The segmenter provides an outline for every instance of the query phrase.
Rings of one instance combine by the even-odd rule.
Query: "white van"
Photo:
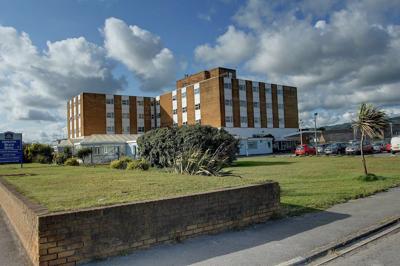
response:
[[[400,136],[396,137],[392,137],[391,142],[391,151],[393,154],[399,152],[400,152]]]

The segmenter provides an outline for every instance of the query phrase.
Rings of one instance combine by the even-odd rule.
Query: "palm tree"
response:
[[[355,130],[360,132],[361,136],[360,147],[362,159],[364,170],[365,175],[369,175],[368,174],[366,163],[364,155],[363,148],[364,141],[367,136],[371,138],[376,137],[383,137],[384,128],[387,126],[388,120],[385,112],[380,110],[376,107],[371,104],[362,103],[360,106],[357,118],[353,123],[352,126]]]

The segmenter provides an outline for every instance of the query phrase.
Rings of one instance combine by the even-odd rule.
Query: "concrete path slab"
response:
[[[323,212],[307,214],[299,217],[294,217],[272,221],[240,231],[228,232],[212,236],[205,236],[187,240],[180,244],[163,245],[147,250],[136,252],[130,255],[111,258],[105,261],[93,262],[87,265],[95,266],[112,265],[118,266],[137,265],[275,265],[298,256],[302,256],[314,249],[338,240],[381,221],[386,217],[392,217],[400,214],[400,188],[394,188],[387,192],[377,194],[368,198],[353,200],[343,204],[337,205]]]
[[[10,226],[4,212],[0,209],[0,266],[20,266],[31,265],[25,252],[25,251],[17,238],[16,234]]]

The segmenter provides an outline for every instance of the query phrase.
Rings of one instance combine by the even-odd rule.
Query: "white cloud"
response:
[[[103,30],[105,39],[104,45],[110,57],[122,63],[128,67],[140,81],[142,90],[153,91],[159,91],[164,87],[171,84],[175,81],[176,63],[173,53],[168,49],[163,47],[159,37],[135,25],[129,27],[124,21],[114,18],[109,18],[105,21],[105,25]]]
[[[246,36],[255,36],[252,42],[259,45],[242,45],[245,40],[234,42],[220,41],[227,36],[227,32],[217,38],[214,47],[209,44],[203,45],[204,52],[199,55],[197,47],[194,55],[203,62],[218,65],[226,63],[243,65],[248,75],[263,75],[269,81],[298,86],[301,116],[307,117],[318,109],[324,123],[344,122],[357,107],[359,103],[367,101],[378,105],[388,110],[396,110],[400,99],[400,28],[394,17],[399,17],[400,3],[391,1],[377,4],[376,1],[326,1],[322,4],[314,5],[314,1],[307,0],[298,2],[282,0],[271,3],[259,0],[249,0],[246,5],[239,9],[233,18],[235,23],[243,29],[232,28]],[[233,63],[226,60],[232,50],[240,56]]]
[[[196,60],[206,63],[210,65],[215,64],[223,65],[230,64],[236,64],[240,62],[247,57],[254,51],[255,47],[254,37],[250,34],[248,34],[243,31],[238,30],[233,26],[229,26],[227,31],[222,35],[218,37],[216,41],[216,45],[213,47],[208,44],[201,45],[195,48],[195,56]]]

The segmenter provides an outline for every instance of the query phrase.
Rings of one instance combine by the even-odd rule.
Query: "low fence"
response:
[[[221,190],[179,197],[94,208],[67,212],[49,213],[25,200],[4,182],[0,180],[0,203],[18,234],[32,261],[36,265],[74,265],[119,254],[149,247],[158,244],[175,242],[199,235],[215,233],[266,221],[279,209],[280,195],[279,185],[275,182]]]

